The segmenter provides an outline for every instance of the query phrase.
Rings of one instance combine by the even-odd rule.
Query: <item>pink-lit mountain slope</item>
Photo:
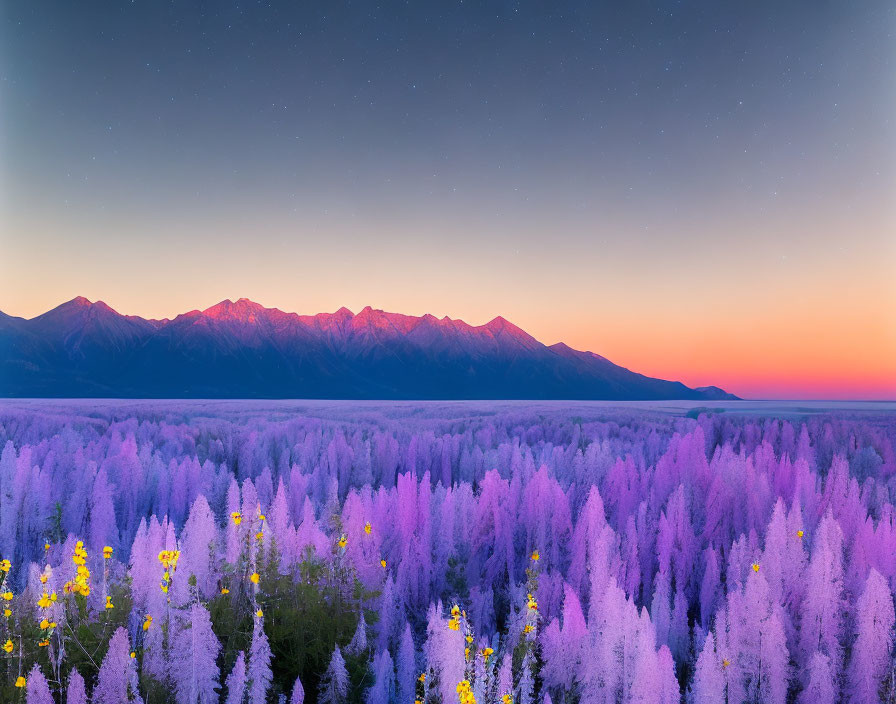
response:
[[[409,316],[367,308],[355,314],[344,308],[334,313],[304,316],[264,307],[247,299],[226,300],[203,311],[194,310],[169,320],[150,320],[122,315],[105,304],[78,297],[30,320],[0,314],[0,395],[48,397],[192,397],[412,399],[603,399],[630,400],[679,399],[713,400],[735,398],[714,386],[693,390],[680,383],[651,378],[629,371],[594,353],[576,351],[561,343],[548,347],[501,317],[479,327],[446,317]]]

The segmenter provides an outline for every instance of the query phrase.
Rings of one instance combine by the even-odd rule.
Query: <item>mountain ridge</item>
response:
[[[681,383],[648,377],[626,369],[595,353],[576,350],[563,343],[547,346],[500,315],[478,327],[450,317],[412,316],[366,307],[356,314],[344,307],[335,312],[304,315],[265,307],[247,298],[227,299],[203,310],[192,310],[169,319],[156,320],[121,314],[102,301],[91,302],[81,295],[29,320],[0,313],[0,396],[200,398],[467,399],[721,400],[737,398],[712,385],[693,389]]]

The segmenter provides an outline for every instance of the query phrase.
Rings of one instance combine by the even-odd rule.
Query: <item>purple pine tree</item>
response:
[[[320,682],[318,700],[319,704],[345,704],[348,692],[349,678],[344,659],[338,644],[334,650],[328,667]]]
[[[26,704],[55,704],[50,691],[48,683],[39,665],[35,663],[27,676],[26,697]]]
[[[87,694],[84,680],[77,669],[73,668],[70,673],[66,690],[66,704],[87,704]]]
[[[227,691],[227,695],[225,704],[244,704],[246,696],[246,687],[247,683],[246,670],[246,665],[244,652],[240,651],[233,667],[226,680],[225,684]]]
[[[867,578],[864,591],[859,598],[856,607],[856,625],[858,632],[853,648],[847,675],[849,704],[872,704],[879,701],[879,690],[883,677],[888,673],[891,660],[890,656],[893,646],[894,610],[892,594],[886,581],[876,570],[872,569]]]
[[[263,628],[263,621],[262,617],[255,617],[254,622],[253,636],[250,648],[247,677],[248,681],[248,704],[265,704],[273,676],[270,666],[272,655],[268,640]]]
[[[216,660],[221,647],[212,630],[211,620],[208,611],[200,604],[196,603],[191,607],[188,618],[175,634],[169,671],[175,691],[177,704],[213,704],[218,701],[217,691],[219,687],[219,672]]]

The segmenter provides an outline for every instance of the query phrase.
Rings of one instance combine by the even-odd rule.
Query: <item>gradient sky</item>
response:
[[[411,314],[451,315],[478,324],[502,314],[548,344],[561,340],[648,374],[765,398],[896,398],[896,7],[891,0],[842,1],[546,2],[91,2],[7,0],[0,7],[0,310],[29,318],[77,295],[105,301],[121,312],[159,318],[245,296],[268,306],[304,313],[371,306]]]

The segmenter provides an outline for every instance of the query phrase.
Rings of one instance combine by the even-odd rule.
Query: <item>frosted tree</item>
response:
[[[807,683],[797,700],[798,704],[834,704],[837,700],[837,689],[830,666],[830,659],[822,653],[817,652],[811,657],[806,677]],[[878,702],[876,697],[868,702]]]
[[[247,675],[248,683],[247,691],[248,695],[248,704],[265,704],[273,676],[270,666],[272,655],[268,640],[263,628],[263,618],[257,616],[254,620],[253,635],[250,647]]]
[[[397,699],[402,702],[414,700],[415,684],[417,676],[416,654],[410,624],[406,623],[401,638],[398,652],[396,689]]]
[[[349,680],[345,662],[338,644],[334,650],[326,671],[320,681],[318,700],[319,704],[344,704],[347,699]]]
[[[289,704],[303,704],[304,702],[305,694],[303,686],[299,677],[297,677],[292,688],[290,697]]]
[[[367,704],[388,704],[395,700],[395,688],[393,662],[388,651],[382,651],[374,658],[373,667],[374,683],[368,691],[366,699]]]
[[[212,630],[211,620],[208,611],[200,604],[196,603],[190,608],[189,617],[176,632],[172,651],[174,655],[171,660],[169,670],[178,704],[213,704],[218,701],[217,691],[219,687],[219,672],[216,660],[221,647]]]
[[[27,676],[26,697],[26,704],[55,704],[50,691],[48,683],[39,665],[35,663]]]
[[[246,696],[246,688],[247,682],[245,654],[240,651],[232,669],[226,680],[225,684],[227,691],[226,704],[244,704]]]
[[[715,640],[711,631],[707,636],[702,649],[696,661],[693,679],[691,683],[691,704],[715,704],[725,701],[725,681],[722,671],[723,665],[715,649]]]
[[[856,625],[858,633],[852,649],[852,654],[847,674],[848,688],[848,696],[850,704],[872,704],[879,701],[879,690],[883,679],[890,669],[891,653],[893,646],[894,613],[893,598],[887,582],[877,570],[872,569],[867,578],[864,590],[856,604]]]
[[[842,651],[840,643],[843,627],[843,535],[839,525],[829,511],[820,523],[815,536],[815,541],[807,573],[807,588],[800,619],[800,647],[803,664],[808,665],[809,658],[817,651],[829,656],[832,672],[839,672],[842,667]]]
[[[77,669],[73,668],[70,673],[66,690],[66,697],[65,704],[87,704],[87,696],[85,683],[83,678],[80,674]]]
[[[368,644],[366,630],[366,623],[362,611],[353,638],[345,649],[346,653],[353,656],[361,655],[368,648]]]
[[[133,660],[130,656],[130,645],[127,632],[124,628],[117,628],[110,641],[108,650],[99,670],[96,687],[93,692],[92,699],[93,704],[124,704],[130,702],[142,702],[136,683],[136,673]]]

